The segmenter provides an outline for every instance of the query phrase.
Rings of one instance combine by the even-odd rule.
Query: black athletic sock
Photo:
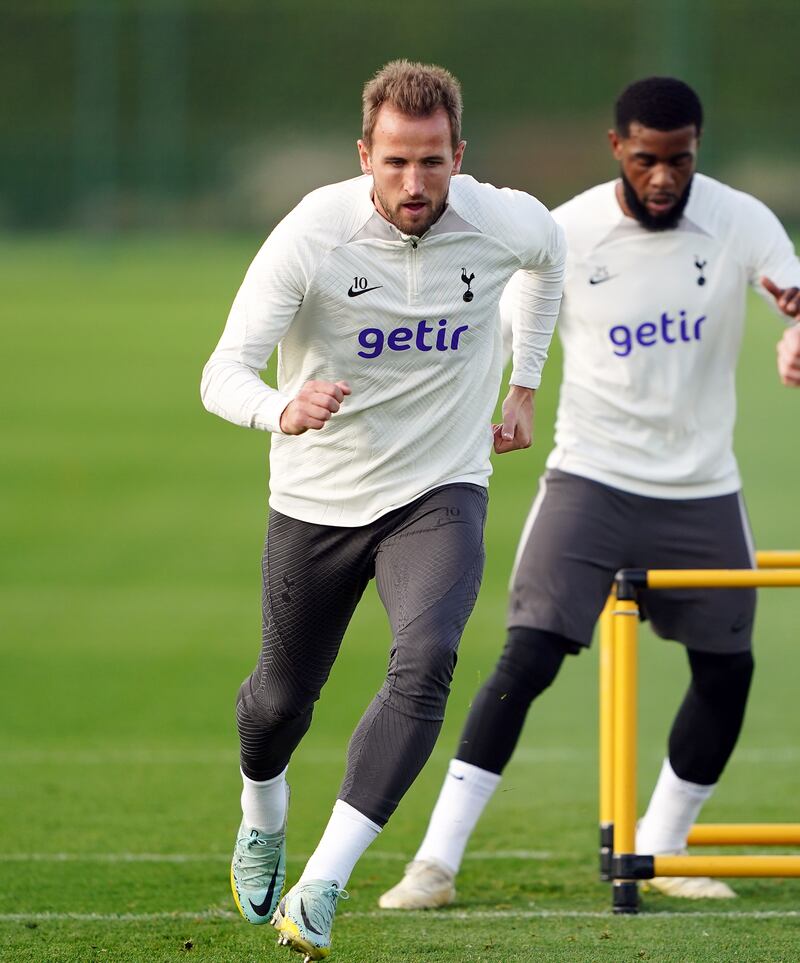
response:
[[[735,746],[742,726],[754,664],[751,652],[716,654],[687,650],[692,674],[692,680],[673,724],[669,739],[669,759],[673,770],[681,779],[702,785],[711,785],[717,782]]]
[[[521,733],[529,707],[533,700],[553,682],[567,653],[578,653],[580,646],[558,634],[536,629],[511,628],[505,646],[494,672],[475,697],[459,742],[456,758],[490,772],[501,773],[511,756]]]

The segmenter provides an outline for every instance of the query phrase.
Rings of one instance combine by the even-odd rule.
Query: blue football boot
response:
[[[272,921],[279,934],[278,944],[288,946],[293,950],[305,954],[304,963],[324,959],[331,951],[331,930],[338,900],[348,898],[346,891],[340,890],[336,883],[319,880],[312,880],[305,883],[298,883],[281,899]]]
[[[238,832],[231,867],[231,887],[236,905],[243,917],[251,923],[258,925],[270,922],[278,904],[285,880],[286,868],[286,820],[282,829],[274,834],[261,833],[256,829],[248,829],[243,821]],[[287,816],[289,792],[287,785]]]

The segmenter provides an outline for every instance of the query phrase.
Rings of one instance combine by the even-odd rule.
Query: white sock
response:
[[[689,831],[695,822],[704,803],[712,794],[716,784],[702,785],[680,779],[673,770],[668,759],[665,759],[646,813],[637,827],[636,846],[637,853],[648,854],[666,853],[684,849]]]
[[[340,889],[345,888],[356,862],[381,831],[381,827],[353,807],[341,800],[337,800],[333,808],[332,814],[320,841],[305,867],[299,881],[322,880],[336,882]]]
[[[431,817],[425,837],[414,860],[431,860],[442,864],[454,873],[458,872],[468,840],[484,808],[500,781],[501,776],[457,759],[451,759],[447,774]]]
[[[242,772],[243,788],[241,796],[241,804],[244,825],[249,829],[258,829],[261,833],[272,834],[281,830],[285,822],[287,803],[286,778],[286,768],[277,776],[265,781],[253,781]]]

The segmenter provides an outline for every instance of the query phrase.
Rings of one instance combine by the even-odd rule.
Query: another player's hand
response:
[[[783,384],[789,386],[800,387],[800,323],[786,330],[777,346],[777,362],[779,374]]]
[[[286,407],[280,417],[280,426],[282,433],[290,435],[298,435],[310,430],[321,430],[332,415],[338,412],[345,396],[351,395],[351,388],[346,382],[308,381],[303,386],[298,394]]]
[[[780,311],[789,317],[796,318],[800,317],[800,288],[796,287],[782,288],[778,287],[772,280],[765,276],[761,278],[761,283],[764,289],[774,297],[777,306]]]
[[[502,407],[503,423],[492,426],[495,452],[499,454],[530,447],[532,440],[533,418],[533,400],[536,390],[512,385]]]

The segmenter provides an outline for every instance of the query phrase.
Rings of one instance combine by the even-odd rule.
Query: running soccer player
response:
[[[385,908],[422,908],[449,904],[455,897],[454,881],[468,838],[513,752],[532,701],[553,682],[566,656],[586,649],[618,568],[751,568],[754,553],[732,446],[735,406],[735,368],[742,335],[747,284],[756,286],[785,315],[796,320],[800,311],[800,266],[790,241],[776,217],[759,201],[694,171],[703,121],[700,100],[689,86],[672,78],[650,78],[628,86],[616,103],[616,126],[608,135],[621,177],[575,197],[554,212],[570,244],[559,329],[565,353],[554,448],[520,541],[510,594],[507,641],[495,671],[475,698],[424,840],[401,882],[379,899]],[[667,756],[637,835],[637,852],[655,855],[681,851],[704,801],[711,795],[738,738],[753,670],[751,643],[755,592],[730,590],[644,593],[643,608],[658,635],[685,644],[692,678],[671,730]],[[673,896],[723,898],[735,895],[725,883],[707,878],[656,878],[649,885]],[[785,332],[779,346],[779,372],[784,384],[800,385],[800,327]]]
[[[242,817],[232,863],[232,887],[238,909],[251,923],[273,922],[283,942],[317,960],[328,954],[334,910],[358,858],[380,831],[427,760],[440,730],[460,636],[473,607],[481,580],[490,450],[501,453],[530,446],[533,397],[559,309],[565,262],[563,233],[540,203],[527,194],[480,183],[459,173],[463,152],[460,84],[443,68],[397,61],[387,64],[363,89],[363,134],[358,146],[363,176],[319,189],[306,197],[271,233],[246,274],[219,344],[204,369],[201,392],[206,409],[240,425],[272,432],[269,524],[263,558],[263,644],[257,667],[238,692],[237,719],[241,747]],[[329,824],[296,885],[278,902],[284,880],[288,761],[310,725],[311,716],[360,595],[374,576],[393,632],[386,680],[352,735],[342,784]],[[503,370],[499,300],[511,276],[521,271],[514,307],[514,368],[500,426],[490,424]],[[258,375],[279,345],[278,389],[268,387]]]

